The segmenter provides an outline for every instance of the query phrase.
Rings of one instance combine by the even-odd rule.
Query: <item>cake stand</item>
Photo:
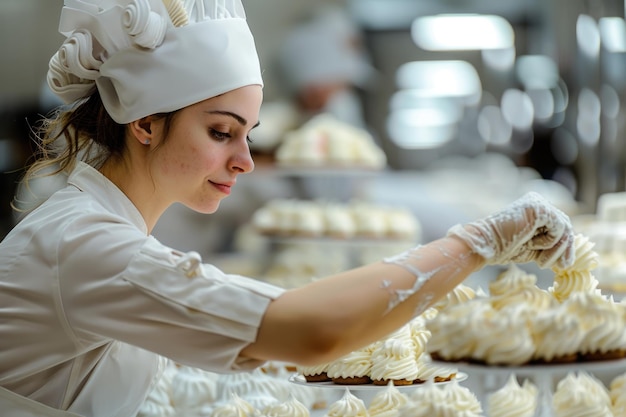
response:
[[[329,406],[335,401],[339,400],[343,395],[347,388],[355,397],[362,399],[367,407],[373,398],[380,390],[388,388],[386,385],[365,384],[355,385],[348,385],[336,384],[330,381],[324,382],[307,382],[304,376],[300,374],[294,374],[289,377],[289,382],[299,385],[326,390],[328,391],[326,397]],[[457,372],[455,378],[449,381],[436,382],[435,386],[450,384],[454,382],[460,382],[465,381],[469,376],[463,372]],[[401,392],[407,393],[425,386],[424,384],[414,384],[412,385],[400,385],[394,386]],[[328,410],[323,410],[324,413],[319,415],[323,415]],[[315,414],[311,414],[311,417],[317,416]]]
[[[534,417],[554,417],[552,398],[557,382],[572,372],[585,371],[597,377],[604,376],[609,380],[626,371],[626,359],[619,359],[591,362],[582,362],[555,364],[541,364],[521,366],[493,366],[462,362],[450,362],[434,361],[445,366],[452,364],[469,375],[472,381],[477,383],[478,387],[471,387],[473,391],[481,401],[485,412],[488,396],[504,385],[511,374],[531,380],[537,387],[538,392],[537,407]]]

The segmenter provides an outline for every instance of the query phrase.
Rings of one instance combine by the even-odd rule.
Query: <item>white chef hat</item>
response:
[[[263,85],[259,61],[253,37],[247,24],[245,13],[241,0],[65,0],[58,31],[68,37],[50,61],[47,81],[52,90],[67,104],[86,97],[97,88],[107,111],[116,122],[122,124],[156,113],[173,111],[246,85]]]

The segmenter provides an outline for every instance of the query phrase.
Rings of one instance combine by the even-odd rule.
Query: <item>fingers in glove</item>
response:
[[[570,233],[563,234],[558,242],[550,248],[542,250],[530,250],[531,255],[530,256],[540,268],[550,268],[554,266],[565,269],[573,264],[575,251],[574,244],[574,235]]]

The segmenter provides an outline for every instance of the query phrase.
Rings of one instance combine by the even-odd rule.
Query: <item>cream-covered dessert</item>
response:
[[[172,406],[170,397],[171,395],[171,379],[162,377],[149,394],[147,398],[142,405],[136,417],[174,417],[178,414],[173,406]]]
[[[352,238],[357,234],[357,227],[350,208],[348,205],[335,202],[329,202],[324,205],[322,213],[326,232],[329,237],[344,239]]]
[[[559,362],[588,361],[626,357],[626,303],[619,303],[602,295],[591,272],[597,264],[597,256],[587,238],[579,234],[575,238],[575,261],[571,268],[564,269],[554,268],[555,276],[554,285],[546,291],[537,287],[536,277],[513,265],[499,275],[489,286],[490,294],[465,301],[458,305],[442,308],[439,314],[427,321],[427,328],[432,333],[426,349],[435,359],[451,361],[462,360],[475,361],[496,365],[521,365],[531,362]]]
[[[471,358],[492,365],[521,365],[529,362],[534,353],[535,349],[530,330],[525,320],[519,319],[527,310],[523,307],[510,306],[506,315],[496,311],[476,317],[469,330],[476,335],[475,346]]]
[[[612,405],[612,409],[614,416],[626,416],[626,372],[614,378],[611,382],[609,388],[609,392]]]
[[[326,372],[328,377],[336,384],[366,384],[371,382],[370,375],[372,367],[372,353],[376,347],[376,344],[371,344],[361,349],[356,350],[330,363]]]
[[[556,266],[552,268],[555,274],[554,283],[550,290],[554,295],[556,299],[562,302],[576,292],[595,293],[599,293],[598,286],[598,282],[591,271],[597,267],[598,263],[598,254],[593,250],[594,244],[585,236],[577,233],[574,243],[575,257],[574,264],[570,267],[566,269],[561,269]]]
[[[416,358],[419,359],[426,350],[427,343],[431,336],[431,332],[427,329],[426,324],[426,318],[421,315],[411,320],[408,324],[409,331],[414,345],[414,353]]]
[[[406,396],[397,389],[394,384],[390,382],[385,389],[377,392],[371,400],[368,409],[369,417],[396,417],[398,414],[398,409],[409,401],[407,396]]]
[[[296,398],[294,396],[290,396],[287,401],[268,406],[263,409],[263,414],[267,417],[309,417],[310,413],[309,409]]]
[[[301,365],[297,365],[297,371],[305,377],[306,381],[311,382],[318,382],[331,381],[327,374],[330,363],[322,363],[322,364],[306,366]]]
[[[413,241],[417,239],[421,232],[421,227],[416,217],[406,209],[356,200],[347,203],[319,200],[277,199],[268,202],[253,213],[251,223],[260,233],[268,235],[290,237],[317,237],[352,238],[356,237],[378,239],[408,240]]]
[[[416,382],[420,383],[433,380],[435,382],[443,382],[452,380],[458,373],[458,368],[454,367],[454,366],[441,363],[434,363],[428,353],[424,353],[419,356],[417,361],[418,373]]]
[[[217,401],[218,397],[217,375],[213,373],[196,368],[185,366],[180,366],[177,373],[173,377],[171,385],[171,401],[176,410],[180,412],[195,410]]]
[[[210,416],[213,417],[257,417],[257,410],[248,402],[240,397],[236,394],[232,394],[230,400],[216,404]]]
[[[367,409],[363,400],[352,394],[349,389],[346,388],[345,392],[341,398],[330,405],[324,417],[369,417]]]
[[[555,417],[570,417],[574,416],[597,417],[612,417],[611,404],[611,400],[607,389],[598,379],[585,372],[575,373],[571,372],[564,378],[560,380],[553,395],[553,411]]]
[[[289,395],[289,390],[286,384],[282,381],[267,375],[259,369],[248,372],[225,374],[220,375],[218,380],[220,391],[220,399],[224,400],[234,394],[242,398],[249,399],[253,397],[256,399],[255,406],[259,403],[264,402],[273,402],[272,399],[279,401],[283,401],[287,399]]]
[[[487,401],[487,409],[489,417],[534,417],[537,406],[537,387],[528,380],[526,380],[520,385],[515,374],[511,374],[507,380],[506,384],[488,396]]]
[[[427,328],[431,333],[431,337],[428,342],[427,349],[430,354],[434,359],[452,361],[466,360],[473,357],[478,335],[474,334],[471,328],[472,322],[479,319],[482,315],[490,311],[494,311],[490,303],[487,299],[475,299],[457,305],[451,306],[440,312],[433,318],[427,321]]]
[[[619,303],[615,303],[611,298],[607,298],[601,295],[580,292],[571,295],[568,299],[563,302],[563,306],[569,314],[574,315],[578,318],[584,336],[580,342],[579,353],[587,356],[588,360],[620,358],[626,356],[626,330],[625,311]]]
[[[493,297],[507,296],[508,295],[514,294],[525,288],[533,288],[536,286],[537,278],[534,274],[530,274],[520,268],[515,264],[510,264],[507,269],[499,274],[498,275],[495,280],[489,283],[489,294]]]
[[[408,324],[403,326],[395,332],[377,344],[371,355],[371,359],[372,365],[370,375],[373,384],[384,385],[392,381],[395,385],[410,385],[416,380],[418,375],[417,360],[415,353],[415,344],[412,337],[410,326]]]
[[[307,165],[316,166],[361,167],[379,169],[386,165],[386,155],[373,139],[368,131],[343,122],[328,114],[321,114],[314,117],[299,128],[286,133],[275,154],[278,165],[295,166]]]
[[[398,417],[482,417],[482,408],[476,396],[467,388],[460,386],[456,381],[446,385],[442,388],[435,386],[434,382],[427,382],[419,389],[409,395],[409,401],[398,409]]]
[[[561,304],[550,310],[539,310],[535,316],[531,318],[531,326],[535,350],[533,357],[533,361],[551,363],[573,362],[577,360],[580,350],[580,346],[585,334],[578,315],[572,314],[568,311],[566,306]]]
[[[433,305],[433,308],[437,310],[442,310],[448,307],[460,304],[475,298],[476,296],[476,291],[472,288],[468,286],[463,284],[459,284],[451,291],[444,297],[442,298]],[[427,319],[433,317],[423,313],[422,316]]]

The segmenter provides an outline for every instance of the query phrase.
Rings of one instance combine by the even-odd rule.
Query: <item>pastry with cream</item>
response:
[[[415,344],[412,337],[410,326],[406,324],[383,340],[378,343],[371,354],[371,360],[372,364],[371,368],[370,377],[373,383],[377,385],[387,385],[390,381],[397,385],[411,385],[417,380],[418,372],[417,358],[415,352]]]
[[[614,416],[626,416],[626,372],[614,378],[610,383],[609,390],[612,406]]]
[[[263,410],[264,416],[269,417],[310,417],[310,412],[308,408],[293,396],[290,396],[286,401],[267,406]]]
[[[327,373],[330,363],[325,363],[321,364],[308,366],[298,365],[296,370],[305,378],[307,382],[324,382],[332,380]]]
[[[409,401],[398,409],[397,417],[447,417],[451,416],[460,417],[483,417],[483,412],[481,404],[475,395],[467,388],[460,385],[455,381],[443,386],[437,386],[434,382],[430,381],[414,391],[409,395]]]
[[[367,384],[371,383],[370,374],[372,367],[372,352],[376,349],[376,344],[371,344],[360,349],[354,351],[330,363],[326,372],[327,376],[336,384],[346,385],[357,384]]]
[[[570,417],[575,416],[598,417],[613,417],[611,399],[608,390],[597,378],[586,372],[581,371],[577,373],[573,372],[568,373],[567,376],[559,381],[553,395],[553,412],[555,417]]]
[[[347,387],[341,398],[330,405],[324,417],[369,417],[369,415],[364,401],[352,394]]]
[[[489,417],[534,417],[537,407],[537,397],[538,391],[536,386],[527,379],[520,385],[515,374],[511,374],[508,379],[505,385],[487,396],[487,409]]]

